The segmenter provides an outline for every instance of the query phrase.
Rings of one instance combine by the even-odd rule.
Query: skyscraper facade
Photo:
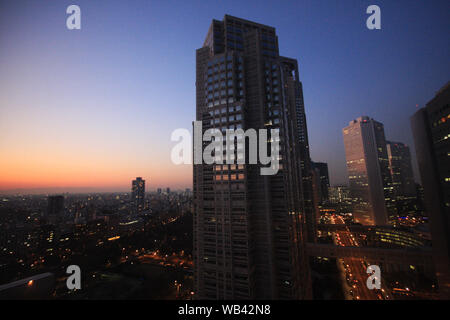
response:
[[[134,212],[139,212],[143,210],[145,205],[144,201],[145,195],[145,181],[141,177],[137,177],[136,179],[132,181],[131,200],[133,207],[134,208],[132,208]]]
[[[202,48],[198,49],[196,55],[196,121],[202,121],[202,131],[215,127],[224,133],[226,129],[279,129],[280,153],[279,157],[280,169],[275,175],[260,175],[260,169],[265,166],[259,164],[194,164],[194,280],[196,295],[199,299],[293,299],[310,297],[311,288],[308,264],[304,246],[307,237],[305,225],[314,223],[308,142],[301,83],[299,79],[297,60],[279,56],[277,35],[273,27],[226,15],[222,21],[213,20]]]
[[[383,124],[365,116],[359,118],[350,122],[348,126],[343,129],[343,135],[345,148],[347,168],[349,180],[350,196],[353,202],[354,217],[356,221],[364,225],[383,225],[387,224],[388,218],[388,209],[391,205],[391,179]]]
[[[419,209],[419,203],[417,197],[417,192],[413,174],[410,150],[408,146],[400,142],[395,142],[387,141],[387,149],[389,164],[389,168],[391,175],[391,191],[392,203],[391,210],[392,212],[390,216],[391,220],[394,221],[396,217],[403,217],[412,214],[414,215],[418,213]]]
[[[430,219],[433,253],[441,298],[450,299],[450,163],[449,159],[450,155],[450,83],[447,83],[425,107],[420,109],[412,116],[411,122],[418,164],[423,187],[426,211]]]
[[[387,152],[389,163],[389,168],[391,175],[393,192],[393,196],[397,199],[405,198],[415,196],[416,192],[416,188],[413,174],[410,150],[408,146],[400,142],[395,142],[387,141]]]
[[[317,192],[318,194],[318,202],[321,204],[325,203],[329,198],[329,187],[330,189],[329,178],[328,165],[327,163],[319,162],[311,162],[312,168],[316,173],[312,176],[317,176],[317,183],[316,181],[318,188]]]

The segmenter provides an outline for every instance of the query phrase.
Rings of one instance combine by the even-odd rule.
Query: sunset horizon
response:
[[[358,20],[365,5],[349,8],[324,2],[316,6],[304,5],[309,14],[299,11],[305,19],[282,21],[277,14],[251,3],[238,10],[231,3],[223,6],[206,5],[197,12],[202,18],[192,19],[179,26],[177,36],[173,36],[170,17],[190,9],[190,5],[179,5],[176,12],[169,6],[162,4],[155,7],[148,3],[127,7],[121,2],[112,2],[115,12],[103,11],[100,4],[82,0],[84,23],[80,31],[69,31],[64,24],[64,3],[53,4],[45,10],[40,11],[40,4],[33,2],[10,2],[5,6],[10,14],[2,17],[0,34],[4,48],[0,53],[0,84],[2,91],[0,98],[0,192],[17,189],[54,188],[94,188],[98,190],[125,189],[134,176],[146,176],[151,187],[168,186],[181,188],[192,186],[192,165],[175,166],[170,160],[170,152],[175,143],[169,140],[171,133],[178,128],[190,129],[195,118],[194,51],[204,40],[210,17],[235,12],[263,23],[275,24],[281,32],[282,53],[300,57],[312,159],[329,163],[331,185],[348,185],[341,130],[352,119],[366,115],[384,123],[390,140],[406,142],[414,150],[408,116],[430,99],[437,88],[445,84],[447,73],[438,61],[445,61],[445,54],[426,51],[432,43],[439,42],[440,38],[423,31],[414,33],[415,27],[400,25],[395,17],[385,16],[386,25],[393,25],[376,33],[370,31]],[[310,17],[337,11],[355,18],[351,23],[339,24],[336,15],[330,16],[330,24],[324,25]],[[428,71],[410,67],[417,59],[429,56]],[[439,11],[424,9],[415,12],[418,17],[440,15]],[[440,19],[428,19],[429,29],[441,30]],[[393,4],[386,4],[386,11],[397,10],[399,16],[409,16]],[[342,46],[334,45],[337,33],[347,34]],[[291,25],[302,31],[307,27],[312,33],[290,33]],[[415,37],[415,42],[428,41],[428,46],[411,45],[410,37]],[[421,78],[431,72],[435,74],[424,86]],[[148,9],[151,19],[143,18],[141,6]],[[293,3],[282,9],[291,13],[297,5]],[[413,160],[414,177],[419,181],[417,165]],[[43,14],[42,20],[32,19],[34,12]],[[339,81],[334,76],[337,71],[344,76]],[[122,23],[113,24],[114,18]]]

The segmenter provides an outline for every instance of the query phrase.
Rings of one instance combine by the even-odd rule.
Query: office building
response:
[[[144,203],[145,193],[145,181],[141,177],[137,177],[136,179],[132,181],[131,196],[132,209],[135,213],[144,210],[144,206],[145,202]]]
[[[194,281],[196,297],[200,299],[290,299],[307,298],[311,296],[311,287],[308,263],[304,245],[307,238],[314,240],[314,211],[312,199],[311,172],[302,90],[296,59],[279,56],[276,28],[226,15],[222,21],[213,20],[202,48],[198,49],[196,55],[196,94],[197,98],[196,121],[202,121],[202,131],[215,127],[224,133],[226,129],[279,129],[280,155],[280,170],[274,175],[261,175],[260,169],[267,166],[260,164],[194,164]]]
[[[391,205],[391,179],[383,124],[372,119],[366,116],[362,116],[357,119],[350,122],[348,126],[343,129],[343,135],[345,148],[347,168],[349,180],[350,196],[353,200],[353,211],[355,221],[365,225],[386,225],[388,220],[388,209]]]
[[[389,164],[389,169],[391,176],[392,205],[393,213],[391,216],[391,221],[395,224],[408,215],[415,216],[419,213],[418,206],[418,202],[415,183],[413,174],[410,150],[408,146],[400,142],[395,142],[387,141],[387,149]]]
[[[393,197],[398,199],[407,198],[412,196],[415,197],[416,192],[416,188],[413,174],[410,150],[408,146],[400,142],[395,142],[387,141],[387,151],[389,163],[389,168],[391,175],[393,191]]]

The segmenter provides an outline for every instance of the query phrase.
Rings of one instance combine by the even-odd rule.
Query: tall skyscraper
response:
[[[357,222],[366,225],[383,225],[387,224],[388,218],[388,212],[387,208],[391,205],[391,179],[383,124],[365,116],[359,118],[350,122],[348,126],[343,129],[343,134],[349,180],[350,196],[354,202],[354,217]]]
[[[196,87],[197,97],[196,120],[202,122],[202,130],[217,128],[223,132],[227,129],[279,129],[280,149],[280,170],[273,176],[260,174],[261,164],[194,164],[194,280],[196,296],[201,299],[293,299],[311,297],[311,288],[308,261],[303,247],[306,237],[306,224],[314,224],[308,141],[301,83],[299,79],[297,60],[279,56],[277,35],[273,27],[226,15],[222,21],[213,20],[202,48],[198,49],[196,55]],[[313,230],[308,236],[314,237]]]
[[[450,82],[439,90],[435,97],[427,103],[426,107],[420,109],[411,117],[411,122],[420,174],[424,191],[425,205],[427,213],[430,218],[433,252],[441,298],[450,299],[450,159]]]
[[[318,187],[317,191],[318,195],[318,200],[319,204],[323,204],[324,202],[328,201],[329,197],[329,190],[330,186],[329,181],[329,176],[328,167],[327,163],[319,162],[311,162],[312,168],[316,173],[314,174],[317,178],[317,182],[316,183]]]
[[[408,146],[399,142],[393,142],[387,141],[387,151],[389,163],[389,168],[391,175],[393,192],[393,196],[396,200],[413,196],[415,197],[416,193],[416,188],[413,174],[410,151]]]
[[[143,210],[144,209],[145,187],[145,181],[141,177],[137,177],[136,179],[132,181],[131,200],[131,201],[133,205],[133,209],[135,212],[139,212]]]

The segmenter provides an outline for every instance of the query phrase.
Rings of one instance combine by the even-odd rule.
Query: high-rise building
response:
[[[399,199],[415,196],[416,192],[416,188],[413,174],[410,150],[408,146],[400,142],[395,142],[387,141],[387,151],[389,163],[389,169],[391,174],[393,193],[393,197]]]
[[[261,164],[194,164],[194,281],[196,296],[201,299],[285,299],[308,298],[311,294],[311,287],[308,260],[305,254],[306,225],[315,223],[312,196],[310,161],[302,91],[296,60],[280,56],[275,28],[227,15],[221,21],[213,20],[202,48],[198,49],[196,55],[196,121],[202,121],[202,131],[215,127],[224,133],[226,129],[279,129],[280,157],[280,170],[274,175],[260,175]],[[309,237],[315,237],[311,227]]]
[[[450,299],[450,159],[450,83],[447,83],[425,107],[420,109],[412,116],[411,121],[419,170],[424,191],[424,198],[426,210],[430,220],[433,252],[440,293],[443,298]]]
[[[391,179],[383,124],[365,116],[359,118],[350,122],[348,126],[343,129],[343,133],[349,182],[350,196],[354,200],[353,210],[355,221],[365,225],[383,225],[387,224],[388,218],[388,209],[391,205]]]
[[[325,203],[329,198],[329,186],[330,188],[329,180],[329,176],[328,167],[327,163],[319,162],[311,162],[312,168],[315,172],[313,176],[317,177],[317,183],[316,181],[317,187],[318,187],[316,192],[314,192],[318,194],[318,203],[321,204]]]
[[[145,202],[144,204],[145,192],[145,181],[141,177],[137,177],[136,179],[132,181],[131,200],[131,201],[133,205],[133,211],[138,212],[142,211],[144,208]]]
[[[413,174],[410,150],[408,146],[400,142],[395,142],[387,141],[387,151],[389,163],[389,168],[391,176],[391,189],[392,203],[391,210],[393,213],[390,217],[393,223],[396,217],[402,217],[410,215],[416,215],[420,213],[418,210],[418,202],[416,188]]]

